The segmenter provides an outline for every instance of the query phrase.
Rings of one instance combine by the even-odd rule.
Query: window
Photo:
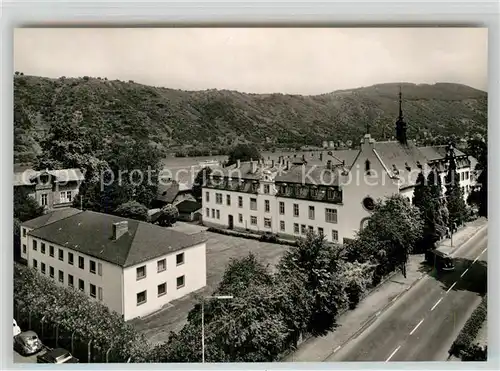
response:
[[[41,206],[47,206],[48,202],[48,195],[46,194],[42,194],[41,197]]]
[[[243,218],[242,214],[238,214],[238,217],[239,223],[243,223]]]
[[[264,227],[269,228],[271,228],[271,219],[269,218],[264,218]]]
[[[68,286],[70,287],[74,287],[74,277],[70,274],[68,274]]]
[[[184,253],[180,253],[176,255],[176,264],[177,266],[180,265],[184,264]]]
[[[37,241],[35,240],[33,240],[33,244],[32,244],[34,252],[35,251],[37,251]]]
[[[137,302],[137,306],[141,305],[145,303],[146,303],[147,299],[147,291],[144,291],[137,293],[136,298]]]
[[[166,259],[162,259],[157,262],[157,272],[162,272],[166,270]]]
[[[81,279],[79,279],[79,290],[83,292],[85,291],[85,285],[83,280]]]
[[[215,209],[211,209],[212,211],[212,218],[215,218]]]
[[[285,213],[285,206],[284,202],[280,201],[279,204],[279,211],[280,215],[284,215]]]
[[[227,206],[230,206],[231,204],[231,197],[230,195],[226,195],[226,202]]]
[[[210,209],[208,208],[206,208],[206,217],[208,218],[210,215]]]
[[[250,201],[250,209],[253,210],[257,210],[257,202],[256,198],[251,198]]]
[[[79,268],[84,269],[84,257],[79,256],[78,258],[79,264]]]
[[[38,263],[36,259],[33,259],[33,268],[37,269],[38,265]]]
[[[96,272],[96,262],[92,260],[89,261],[90,267],[89,266],[90,273],[91,273],[95,274]]]
[[[26,229],[24,228],[23,227],[22,232],[23,237],[26,237]]]
[[[238,196],[238,207],[241,208],[243,207],[243,198],[242,196]]]
[[[166,294],[166,283],[163,283],[157,286],[157,295],[158,297],[162,296]]]
[[[332,230],[332,241],[338,241],[338,231],[336,230]]]
[[[177,287],[177,289],[181,288],[185,286],[185,277],[184,275],[182,276],[177,277],[176,281]]]
[[[96,286],[92,284],[90,284],[90,295],[91,297],[96,298]]]
[[[250,217],[251,225],[257,225],[257,218],[256,216],[252,216]]]
[[[337,223],[337,211],[336,209],[332,209],[326,208],[325,211],[325,221],[329,223]]]
[[[309,206],[309,219],[314,220],[315,218],[315,210],[314,206]]]
[[[314,233],[314,227],[312,226],[308,226],[308,229],[310,233]]]
[[[41,243],[41,253],[44,254],[46,253],[46,247],[45,243]]]
[[[206,198],[206,202],[210,202],[210,195],[208,191],[204,194],[206,195],[205,200]]]
[[[295,234],[299,234],[299,225],[298,223],[294,223],[294,232]]]
[[[328,189],[327,192],[327,198],[331,200],[334,199],[335,195],[335,193],[333,189]]]
[[[270,212],[270,202],[269,200],[265,200],[265,212]]]
[[[365,173],[368,175],[370,175],[370,170],[371,172],[370,165],[370,161],[367,159],[365,162]]]
[[[58,273],[58,278],[59,282],[64,283],[64,275],[63,271],[59,270]]]
[[[67,203],[72,201],[72,198],[71,191],[61,191],[60,194],[60,202],[63,203]]]
[[[370,197],[365,197],[362,202],[365,209],[369,211],[373,211],[375,207],[375,203],[373,199]]]
[[[22,246],[22,250],[23,254],[26,254],[27,249],[26,244],[23,244]]]
[[[268,185],[264,185],[264,193],[269,194],[270,192],[270,186]]]
[[[301,227],[301,234],[306,234],[306,225],[302,224]]]
[[[297,204],[293,204],[293,213],[294,217],[299,217],[299,205]]]
[[[281,231],[285,231],[285,223],[284,221],[280,221],[280,229]]]
[[[320,236],[324,236],[324,229],[320,227],[318,227],[318,233]]]
[[[54,246],[49,246],[49,255],[52,257],[54,257],[55,252],[53,251],[55,251]]]
[[[60,261],[64,261],[64,253],[62,249],[58,249],[58,257]]]
[[[103,291],[102,287],[98,287],[98,300],[102,301],[103,299]]]
[[[216,193],[216,204],[222,204],[222,194],[220,193]]]
[[[46,267],[45,263],[42,262],[41,265],[41,273],[45,274],[46,272]]]
[[[98,263],[98,275],[101,276],[102,276],[102,264],[100,263]]]
[[[73,253],[68,252],[68,263],[71,265],[75,264],[74,263],[74,257]]]
[[[216,213],[217,219],[220,219],[220,210],[216,210]]]
[[[138,280],[142,279],[146,277],[146,267],[145,265],[137,268],[136,269],[136,280]]]
[[[49,269],[49,276],[52,278],[54,278],[54,267],[50,266]]]

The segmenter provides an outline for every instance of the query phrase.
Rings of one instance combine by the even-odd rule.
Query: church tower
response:
[[[402,108],[402,97],[401,86],[400,84],[399,95],[399,114],[398,118],[396,122],[396,137],[399,142],[404,145],[407,145],[407,125],[405,121],[404,120]]]

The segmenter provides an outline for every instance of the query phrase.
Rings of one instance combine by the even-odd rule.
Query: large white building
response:
[[[362,138],[359,149],[310,153],[301,157],[281,157],[276,161],[253,161],[235,164],[229,167],[214,169],[203,188],[203,223],[208,226],[275,234],[288,238],[303,236],[309,231],[323,234],[327,241],[343,243],[347,239],[352,239],[367,221],[376,201],[398,193],[412,200],[414,187],[418,174],[422,172],[426,177],[430,171],[435,171],[444,180],[448,164],[447,155],[454,155],[465,199],[471,190],[471,166],[469,157],[457,149],[445,146],[418,147],[406,138],[406,124],[403,118],[400,95],[400,114],[396,124],[396,141],[377,142],[368,133]]]
[[[29,265],[41,274],[51,278],[60,285],[85,292],[91,299],[99,301],[128,320],[150,314],[162,308],[172,301],[202,288],[206,285],[206,249],[205,240],[199,235],[189,235],[148,223],[95,212],[70,209],[53,212],[21,224],[21,239],[23,254]]]

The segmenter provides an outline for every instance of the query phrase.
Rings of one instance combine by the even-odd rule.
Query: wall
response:
[[[147,262],[135,265],[124,269],[124,285],[126,288],[124,296],[124,306],[125,308],[124,319],[127,320],[147,315],[159,310],[170,302],[206,286],[206,244],[203,243],[198,245],[156,258]],[[137,293],[147,290],[147,300],[145,304],[137,305]],[[146,267],[146,277],[142,279],[137,280],[136,269],[144,264]],[[167,290],[167,294],[157,297],[157,286],[166,282]],[[157,262],[162,259],[166,259],[166,269],[162,272],[157,272]],[[176,285],[176,278],[183,275],[185,276],[185,284],[183,288],[178,289]],[[184,264],[176,266],[176,255],[184,251]]]
[[[45,241],[46,249],[45,254],[41,254],[41,244],[43,241],[28,235],[29,244],[28,247],[28,265],[33,268],[33,259],[37,259],[38,265],[37,271],[41,274],[41,263],[46,263],[46,271],[45,275],[49,278],[49,266],[54,267],[54,279],[57,284],[68,287],[68,273],[74,276],[74,287],[78,290],[78,280],[81,279],[85,282],[85,293],[93,300],[98,300],[98,288],[101,287],[103,296],[102,304],[106,305],[109,309],[123,315],[122,308],[122,268],[116,265],[103,261],[64,247]],[[90,260],[96,261],[96,269],[98,263],[102,263],[102,276],[99,275],[97,269],[95,274],[90,272]],[[90,284],[96,285],[96,299],[90,297]],[[58,280],[58,270],[64,271],[64,282],[62,285]],[[74,261],[73,265],[68,264],[68,252],[74,253]],[[84,257],[84,269],[79,268],[78,264],[79,256]],[[64,261],[59,261],[58,249],[62,249],[64,253]],[[50,257],[49,253],[51,244],[55,248],[54,257]],[[37,240],[37,251],[33,251],[33,240]]]
[[[21,244],[20,248],[21,250],[21,258],[26,259],[27,261],[28,257],[29,250],[28,237],[28,233],[33,229],[21,226],[20,228]],[[23,252],[23,245],[27,246],[26,247],[26,253]],[[23,229],[26,230],[26,234],[23,238]]]

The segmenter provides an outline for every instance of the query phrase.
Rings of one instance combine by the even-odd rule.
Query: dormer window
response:
[[[330,189],[327,190],[327,198],[331,200],[332,198],[333,200],[335,196],[335,192],[334,190],[330,188]]]
[[[393,172],[396,176],[397,175],[399,174],[399,170],[397,168],[395,164],[393,164]]]
[[[312,189],[311,187],[311,196],[313,197],[317,197],[318,191],[317,187],[315,185]]]

